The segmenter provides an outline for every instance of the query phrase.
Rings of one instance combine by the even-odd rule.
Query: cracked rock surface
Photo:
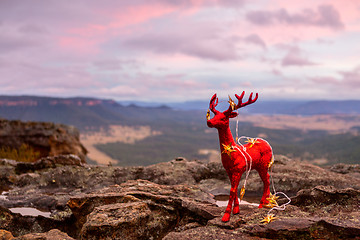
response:
[[[79,164],[71,160],[67,161],[63,160],[54,165],[52,159],[42,160],[47,164],[34,163],[29,171],[22,165],[22,171],[17,171],[18,163],[7,160],[0,160],[0,180],[3,192],[0,198],[0,239],[357,239],[360,234],[360,190],[359,181],[356,175],[348,173],[359,168],[342,166],[333,169],[326,169],[278,156],[272,173],[276,189],[284,192],[291,196],[291,204],[283,211],[273,211],[278,219],[268,224],[259,223],[268,213],[269,209],[260,209],[251,204],[240,204],[240,214],[231,216],[231,220],[226,223],[220,221],[225,208],[215,205],[214,195],[227,193],[229,184],[226,174],[221,165],[214,163],[204,163],[182,159],[145,167],[104,167]],[[245,196],[262,192],[259,176],[255,173],[250,175]],[[41,215],[25,216],[13,212],[13,208],[34,208],[51,213],[50,217]]]

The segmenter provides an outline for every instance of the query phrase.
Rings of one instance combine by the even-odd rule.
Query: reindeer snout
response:
[[[211,121],[209,119],[207,122],[207,126],[211,128],[213,128],[214,127]]]

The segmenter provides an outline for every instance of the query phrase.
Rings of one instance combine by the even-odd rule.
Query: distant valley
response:
[[[216,130],[207,128],[205,118],[208,102],[192,102],[172,104],[150,103],[120,103],[109,99],[83,98],[59,98],[28,96],[0,96],[0,118],[17,119],[24,121],[47,121],[76,126],[81,132],[83,142],[90,149],[89,162],[94,163],[121,165],[148,165],[169,160],[179,156],[191,159],[197,159],[205,161],[214,160],[218,151],[218,139]],[[260,136],[265,138],[272,144],[275,153],[287,155],[298,159],[310,161],[319,164],[330,164],[338,162],[357,163],[360,158],[360,138],[359,134],[360,126],[360,101],[338,101],[288,102],[284,101],[274,102],[259,102],[249,107],[240,110],[239,123],[239,134],[253,137]],[[233,134],[235,134],[236,119],[231,123]],[[224,102],[220,107],[226,107]]]

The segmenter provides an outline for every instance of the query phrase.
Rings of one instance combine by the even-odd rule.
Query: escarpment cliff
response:
[[[73,154],[79,157],[84,164],[87,151],[84,146],[80,143],[79,136],[79,131],[74,127],[61,124],[56,124],[48,122],[24,122],[15,120],[11,121],[3,119],[0,119],[0,147],[3,149],[18,150],[25,145],[31,148],[36,155],[37,158],[67,154]]]

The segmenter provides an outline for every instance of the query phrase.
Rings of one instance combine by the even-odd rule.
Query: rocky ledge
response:
[[[79,156],[82,162],[85,162],[85,158],[87,151],[84,146],[80,143],[79,136],[80,136],[79,132],[75,127],[47,122],[26,122],[15,120],[9,121],[11,120],[0,119],[0,147],[8,147],[11,149],[19,149],[23,143],[24,144],[28,145],[38,153],[40,157],[54,156],[62,154],[73,154]]]
[[[356,174],[349,174],[352,170],[357,171],[358,167],[343,167],[346,171],[326,169],[278,156],[273,168],[272,177],[277,191],[286,192],[291,198],[291,204],[283,211],[275,212],[277,219],[269,224],[259,223],[268,213],[269,209],[258,209],[255,204],[241,204],[240,214],[232,216],[230,221],[226,223],[221,222],[221,216],[225,209],[215,200],[217,195],[228,193],[229,185],[226,174],[220,163],[203,163],[196,161],[188,161],[181,158],[147,167],[105,167],[85,165],[72,159],[72,155],[64,155],[56,159],[51,157],[29,165],[24,165],[8,160],[0,160],[0,181],[5,191],[0,197],[0,239],[320,239],[356,239],[360,234],[360,184]],[[250,175],[245,196],[247,201],[254,202],[261,193],[262,185],[256,173]],[[25,209],[46,211],[26,215],[21,211]],[[246,198],[254,195],[256,199]]]

